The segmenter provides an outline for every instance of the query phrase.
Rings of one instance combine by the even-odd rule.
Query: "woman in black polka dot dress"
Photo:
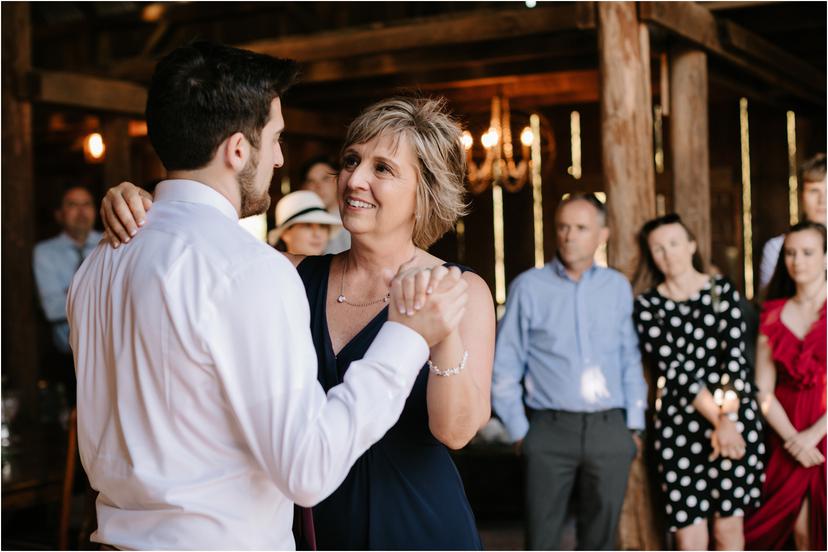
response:
[[[730,281],[721,277],[713,279],[702,273],[694,239],[677,215],[668,215],[647,223],[641,231],[642,269],[648,271],[656,286],[636,299],[634,316],[641,343],[658,372],[655,429],[655,445],[671,532],[676,531],[676,544],[681,549],[708,549],[708,518],[714,517],[714,546],[721,550],[744,549],[742,522],[746,508],[757,505],[763,478],[764,449],[761,423],[752,383],[748,379],[744,337],[745,325],[739,305],[739,294]]]

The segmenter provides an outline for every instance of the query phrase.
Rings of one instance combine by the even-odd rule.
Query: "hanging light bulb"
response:
[[[83,140],[83,149],[85,157],[87,161],[93,163],[101,161],[104,156],[106,149],[102,136],[98,133],[91,133]]]
[[[520,137],[521,142],[524,146],[528,147],[532,145],[534,139],[534,135],[530,127],[528,126],[522,130]]]
[[[471,133],[467,130],[463,131],[462,138],[462,142],[465,150],[467,151],[471,149],[473,145],[473,138]]]
[[[496,129],[491,128],[481,136],[481,143],[485,149],[489,149],[493,147],[498,143],[499,139],[499,135]]]

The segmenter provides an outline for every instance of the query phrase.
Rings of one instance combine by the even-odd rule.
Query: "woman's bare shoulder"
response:
[[[304,255],[300,255],[292,254],[285,252],[280,252],[294,265],[292,266],[296,267],[307,257]]]

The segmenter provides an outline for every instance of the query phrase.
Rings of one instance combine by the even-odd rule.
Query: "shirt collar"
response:
[[[547,264],[553,272],[559,277],[566,280],[573,281],[567,273],[565,268],[563,264],[560,260],[556,254],[555,257]],[[592,265],[586,270],[582,276],[582,278],[590,274],[596,270],[597,266],[593,260]]]
[[[227,198],[214,189],[202,183],[193,180],[181,179],[173,179],[160,182],[155,189],[155,202],[172,201],[179,201],[206,205],[216,208],[225,216],[236,222],[239,218],[237,211]]]

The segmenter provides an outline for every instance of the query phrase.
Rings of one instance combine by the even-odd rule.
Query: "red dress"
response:
[[[790,546],[795,521],[805,498],[810,496],[810,549],[815,550],[826,550],[826,463],[806,469],[784,449],[784,443],[774,431],[768,431],[769,457],[763,491],[763,505],[745,520],[746,549],[755,550],[779,550]],[[781,313],[787,299],[766,301],[761,318],[760,332],[768,338],[777,372],[775,394],[794,427],[801,431],[813,425],[826,411],[826,308],[824,303],[819,317],[803,340],[798,339],[782,322]],[[826,440],[824,436],[817,446],[822,455],[826,456]]]

